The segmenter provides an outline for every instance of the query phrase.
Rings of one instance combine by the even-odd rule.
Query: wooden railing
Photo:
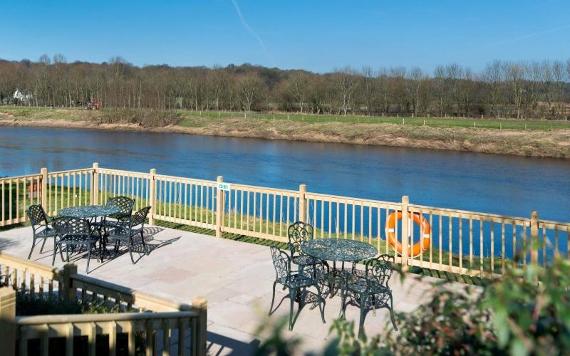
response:
[[[0,178],[0,226],[16,224],[26,221],[25,209],[30,205],[41,203],[42,191],[42,174],[36,174],[30,175],[5,178]]]
[[[223,176],[214,181],[159,175],[154,169],[147,173],[101,168],[96,163],[88,169],[49,173],[44,169],[37,175],[0,179],[0,187],[3,196],[18,197],[17,208],[6,203],[1,206],[8,214],[0,216],[0,225],[9,225],[27,220],[22,210],[32,200],[21,195],[32,182],[40,182],[39,197],[35,196],[34,204],[39,200],[49,207],[50,216],[62,207],[88,203],[103,204],[111,196],[126,195],[136,199],[136,208],[151,206],[149,218],[151,225],[156,220],[214,230],[217,236],[227,233],[283,242],[287,241],[287,226],[300,219],[314,225],[316,238],[329,237],[362,240],[374,245],[381,252],[395,255],[398,262],[406,266],[414,266],[455,273],[484,276],[501,274],[509,263],[515,259],[523,265],[534,259],[539,263],[548,263],[556,254],[569,258],[570,222],[541,221],[534,211],[527,218],[506,216],[417,205],[410,203],[405,195],[400,202],[389,202],[308,192],[305,185],[300,185],[298,190],[276,189],[224,182]],[[412,223],[413,216],[422,216],[431,226],[429,248],[419,254],[411,254],[412,244],[420,239],[419,226]],[[401,211],[402,219],[391,230],[402,247],[398,254],[391,245],[386,242],[387,222],[390,215]],[[536,246],[535,253],[523,253],[530,244]]]
[[[3,278],[0,283],[7,282],[4,284],[8,284],[16,291],[32,295],[38,295],[46,298],[59,296],[61,290],[58,270],[50,266],[47,266],[39,263],[5,254],[0,251],[0,274]]]
[[[20,355],[27,355],[33,351],[29,349],[30,340],[39,340],[39,349],[42,354],[48,354],[50,339],[60,337],[65,338],[65,349],[67,354],[73,353],[75,343],[87,345],[89,355],[95,355],[95,340],[99,335],[108,338],[108,351],[112,356],[117,352],[119,335],[126,335],[127,341],[125,345],[130,355],[134,355],[136,346],[143,348],[147,355],[159,354],[198,355],[206,355],[207,302],[201,298],[194,299],[190,305],[180,304],[121,286],[79,274],[75,265],[66,264],[61,271],[38,263],[0,253],[0,282],[7,281],[8,287],[0,288],[0,344],[5,354],[13,354],[16,346]],[[86,305],[103,305],[115,308],[115,313],[70,315],[48,315],[15,317],[15,292],[42,299],[55,298],[80,301]],[[87,337],[87,343],[81,340],[81,336]]]

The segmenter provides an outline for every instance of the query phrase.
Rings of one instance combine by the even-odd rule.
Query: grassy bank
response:
[[[246,118],[244,113],[140,110],[112,110],[90,111],[79,109],[62,109],[15,107],[0,107],[0,125],[70,127],[80,127],[106,129],[141,130],[207,135],[320,142],[325,142],[451,150],[538,157],[570,158],[570,122],[537,120],[438,118],[384,117],[316,115],[277,113],[248,113]]]

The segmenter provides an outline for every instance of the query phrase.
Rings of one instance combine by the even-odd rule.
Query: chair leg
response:
[[[396,325],[394,313],[393,306],[393,300],[391,292],[389,295],[390,301],[390,307],[389,309],[390,313],[391,321],[393,325],[395,330],[398,331],[397,325]]]
[[[66,262],[66,260],[63,255],[63,244],[58,244],[60,255],[61,260],[62,262]],[[69,250],[68,252],[69,247],[66,243],[65,247],[67,256],[68,256],[69,252]],[[69,260],[69,257],[66,259]]]
[[[88,256],[86,268],[86,274],[90,273],[89,272],[89,267],[90,259],[91,255],[92,245],[89,245],[88,252]]]
[[[343,290],[341,290],[341,304],[340,317],[341,319],[345,319],[346,307],[346,292],[343,288]]]
[[[104,237],[101,237],[99,241],[99,245],[100,254],[99,259],[101,263],[103,263],[104,255],[105,255],[107,250],[106,249],[106,245]]]
[[[40,249],[40,254],[44,253],[43,252],[43,251],[47,238],[44,238]]]
[[[275,297],[275,291],[277,283],[277,279],[273,284],[273,290],[271,303],[268,315],[271,315],[273,310],[274,301]]]
[[[33,239],[32,246],[29,253],[28,258],[29,259],[31,258],[33,250],[35,246],[36,242],[36,238],[34,235]]]
[[[297,290],[296,288],[289,288],[290,305],[289,324],[289,330],[292,330],[293,328],[294,306],[296,298]]]
[[[128,249],[132,263],[134,264],[136,263],[133,256],[133,239],[131,238],[129,238]]]
[[[141,238],[141,242],[144,248],[145,254],[148,255],[149,253],[147,245],[145,241],[144,242],[144,238],[143,229],[141,229],[140,234]]]
[[[58,245],[55,240],[54,238],[54,246],[52,262],[52,267],[55,263],[55,261],[57,253],[57,249]]]
[[[366,316],[366,315],[368,311],[366,306],[367,300],[367,296],[363,295],[364,296],[360,296],[360,310],[359,327],[359,331],[358,335],[359,337],[363,337],[365,336],[364,323]]]
[[[321,320],[322,318],[323,323],[327,323],[326,322],[324,315],[324,311],[326,303],[326,299],[325,298],[322,294],[321,289],[317,283],[316,287],[320,300],[319,307],[321,315]]]

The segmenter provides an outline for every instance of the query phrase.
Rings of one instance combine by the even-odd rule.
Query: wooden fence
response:
[[[134,355],[136,343],[143,348],[146,355],[164,354],[195,355],[206,355],[207,302],[199,297],[192,301],[191,305],[180,304],[97,279],[79,274],[75,265],[66,264],[61,271],[38,263],[0,253],[0,281],[9,287],[0,288],[0,343],[3,353],[14,354],[17,348],[19,355],[27,355],[34,352],[29,348],[30,342],[39,341],[39,349],[42,355],[48,355],[51,338],[64,338],[66,354],[70,355],[82,344],[87,347],[86,354],[95,355],[97,337],[107,338],[107,348],[110,355],[115,355],[118,347],[118,338],[125,335],[127,339],[125,345],[129,355]],[[113,306],[117,312],[98,314],[15,316],[15,292],[41,299],[58,298],[69,301],[73,300],[92,305]],[[82,342],[81,337],[86,338],[86,342]]]
[[[63,207],[87,204],[104,204],[109,197],[126,194],[136,200],[136,209],[146,206],[152,206],[149,218],[151,224],[162,221],[214,230],[217,236],[227,233],[283,242],[287,242],[287,227],[293,222],[299,220],[311,223],[315,228],[316,238],[329,237],[362,240],[374,245],[381,252],[395,255],[398,262],[407,266],[415,266],[448,272],[473,275],[500,275],[511,260],[523,265],[533,260],[544,265],[557,254],[569,258],[570,223],[540,220],[536,212],[529,212],[529,217],[515,217],[417,205],[410,202],[405,195],[399,203],[313,193],[303,184],[296,190],[276,189],[224,182],[223,176],[211,181],[157,174],[154,169],[147,173],[101,168],[96,162],[91,168],[50,173],[44,167],[39,175],[0,178],[0,191],[2,199],[0,227],[26,221],[24,209],[28,204],[41,202],[53,216]],[[418,254],[412,254],[412,245],[426,235],[413,220],[419,216],[429,223],[429,248]],[[388,232],[393,233],[401,248],[398,253],[385,239]],[[390,215],[400,213],[402,217],[394,226],[388,226]],[[529,245],[535,245],[535,253],[527,253]]]

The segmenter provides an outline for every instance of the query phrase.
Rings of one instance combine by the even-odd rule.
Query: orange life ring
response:
[[[429,222],[420,213],[413,213],[409,212],[409,217],[412,218],[413,222],[420,225],[421,237],[420,241],[412,245],[408,252],[411,258],[417,256],[430,247],[431,233],[431,228]],[[388,217],[386,225],[387,242],[400,254],[402,253],[402,246],[396,236],[395,231],[397,221],[402,219],[402,211],[391,213]]]

